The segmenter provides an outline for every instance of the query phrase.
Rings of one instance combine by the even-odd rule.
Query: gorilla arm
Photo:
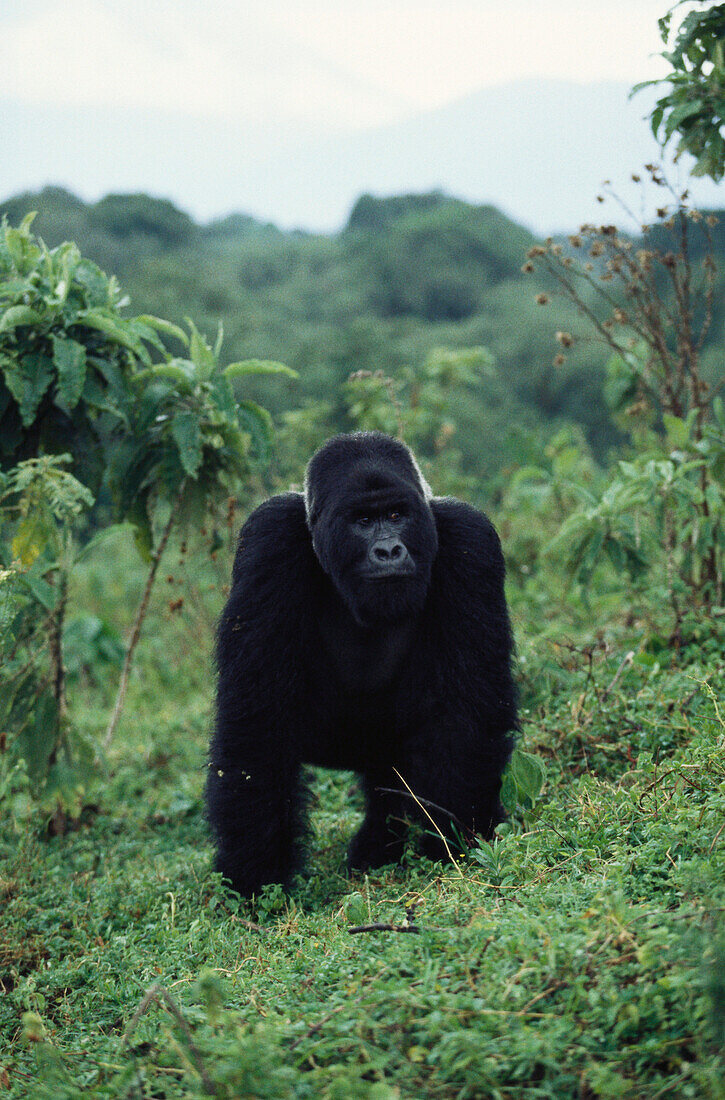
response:
[[[241,894],[248,896],[267,882],[287,882],[299,862],[298,842],[303,826],[304,797],[300,787],[297,723],[311,720],[298,706],[305,698],[302,638],[309,638],[315,625],[309,607],[319,571],[306,524],[303,497],[290,493],[271,498],[252,513],[241,530],[233,573],[232,589],[220,621],[217,648],[219,676],[215,733],[211,744],[206,794],[208,815],[218,843],[217,867]]]
[[[513,747],[513,732],[517,729],[516,694],[511,671],[512,637],[504,593],[505,570],[499,539],[490,521],[480,512],[460,501],[444,499],[430,503],[438,530],[439,548],[432,572],[419,670],[423,709],[418,729],[412,730],[403,775],[415,793],[447,809],[470,828],[487,836],[502,817],[499,801],[501,776]],[[433,814],[441,828],[450,832],[450,823],[438,814]],[[430,854],[439,856],[441,846],[432,842]]]

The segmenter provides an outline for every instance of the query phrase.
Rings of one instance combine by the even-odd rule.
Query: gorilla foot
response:
[[[404,839],[388,830],[370,829],[364,824],[353,838],[349,846],[347,863],[348,871],[362,873],[386,864],[398,862],[403,854],[404,846]]]

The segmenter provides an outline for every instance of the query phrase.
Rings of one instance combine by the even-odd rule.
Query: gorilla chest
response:
[[[383,624],[363,629],[355,624],[333,623],[323,624],[328,628],[323,630],[323,648],[335,674],[336,686],[344,694],[366,697],[395,695],[397,685],[401,678],[411,646],[414,624],[407,622],[400,624]]]

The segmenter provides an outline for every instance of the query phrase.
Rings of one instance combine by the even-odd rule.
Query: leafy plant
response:
[[[120,512],[134,523],[139,548],[149,562],[149,572],[128,643],[115,704],[104,739],[104,749],[109,747],[123,707],[131,666],[159,566],[174,526],[201,525],[206,514],[223,498],[233,494],[250,471],[249,458],[253,446],[261,457],[269,455],[273,424],[267,411],[252,401],[235,399],[233,382],[252,375],[273,374],[296,378],[296,373],[278,362],[255,360],[238,361],[222,368],[218,360],[223,336],[221,326],[213,349],[188,318],[189,334],[155,318],[148,318],[149,324],[181,340],[190,353],[187,359],[166,354],[164,361],[146,367],[134,377],[140,393],[131,430],[114,453],[108,477]]]
[[[61,809],[75,807],[92,754],[87,743],[74,732],[68,718],[63,644],[69,580],[78,551],[73,531],[79,515],[93,504],[93,494],[64,467],[70,464],[70,456],[45,456],[21,462],[6,474],[0,474],[0,534],[8,534],[8,541],[0,540],[0,730],[3,738],[2,751],[9,751],[11,761],[24,761],[35,792]]]
[[[39,719],[55,733],[36,729],[37,759],[52,768],[61,746],[67,745],[63,635],[68,586],[76,545],[72,530],[82,507],[90,508],[99,489],[111,496],[117,517],[133,523],[139,548],[149,563],[149,572],[123,661],[117,698],[104,740],[107,747],[121,714],[128,678],[158,568],[174,525],[201,524],[207,512],[225,498],[231,499],[250,473],[252,457],[267,458],[271,442],[271,417],[259,404],[235,397],[235,383],[252,375],[295,375],[281,363],[252,359],[220,367],[221,327],[213,350],[190,319],[187,331],[152,315],[126,318],[119,287],[67,241],[52,251],[31,235],[32,213],[15,230],[4,221],[0,241],[0,469],[9,470],[2,487],[6,521],[12,520],[11,545],[2,548],[8,601],[30,582],[34,560],[47,549],[47,560],[39,578],[55,587],[55,600],[38,587],[23,604],[23,647],[48,614],[53,714]],[[19,681],[28,686],[33,661],[15,670]],[[172,355],[164,341],[173,340],[189,351],[186,357]],[[12,712],[13,722],[27,728],[17,707]]]
[[[642,82],[633,88],[633,94],[645,87],[670,85],[669,91],[658,99],[651,115],[651,130],[664,146],[677,135],[677,154],[687,152],[697,160],[692,170],[692,176],[708,175],[718,182],[725,173],[725,138],[722,131],[725,118],[725,4],[713,4],[703,11],[701,7],[689,11],[680,24],[670,47],[660,54],[671,67],[671,72],[664,78]],[[667,46],[673,36],[672,17],[685,0],[680,0],[658,23],[662,41]]]
[[[607,487],[566,520],[551,550],[563,554],[571,576],[586,584],[600,558],[607,554],[615,568],[634,576],[657,565],[665,572],[664,588],[675,615],[676,635],[688,600],[710,610],[722,604],[725,554],[725,417],[718,390],[723,383],[710,384],[702,372],[701,349],[713,315],[715,268],[710,249],[710,231],[716,220],[686,206],[686,196],[669,191],[675,208],[661,207],[659,225],[642,227],[642,239],[636,244],[622,235],[614,225],[586,225],[569,238],[569,248],[550,240],[529,250],[527,268],[543,267],[587,321],[590,333],[611,350],[605,395],[620,427],[630,432],[633,448],[632,461],[620,461]],[[579,337],[572,332],[556,333],[561,349],[554,361],[560,364]],[[701,263],[695,264],[692,237],[698,229],[704,241]],[[653,182],[666,189],[667,184],[656,166],[647,166]],[[545,306],[550,297],[542,293],[537,299]],[[701,275],[701,290],[697,290],[696,273]]]

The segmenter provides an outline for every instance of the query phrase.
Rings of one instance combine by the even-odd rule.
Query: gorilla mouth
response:
[[[399,568],[391,567],[375,570],[366,571],[362,575],[365,580],[376,582],[407,579],[415,575],[415,568],[403,566]]]

